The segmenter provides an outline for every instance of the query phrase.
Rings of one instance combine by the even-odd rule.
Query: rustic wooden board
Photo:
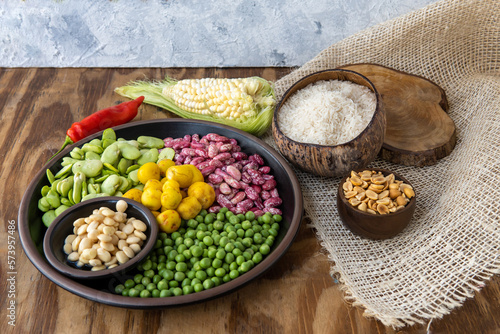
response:
[[[454,122],[447,113],[448,109],[448,104],[444,90],[440,87],[427,79],[375,64],[353,64],[340,67],[354,71],[364,75],[372,82],[381,96],[382,106],[386,114],[387,125],[384,143],[379,155],[384,159],[392,162],[407,165],[422,166],[433,165],[439,160],[449,155],[455,146],[456,142],[456,130]]]

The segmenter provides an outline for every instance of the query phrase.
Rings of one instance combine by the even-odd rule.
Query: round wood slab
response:
[[[384,143],[379,154],[384,159],[392,162],[406,165],[421,166],[433,165],[440,159],[450,154],[456,143],[456,130],[454,122],[447,113],[448,109],[448,104],[444,90],[432,82],[424,78],[406,73],[376,64],[353,64],[339,67],[357,72],[365,76],[373,83],[380,95],[382,103],[382,107],[386,114],[387,124]]]

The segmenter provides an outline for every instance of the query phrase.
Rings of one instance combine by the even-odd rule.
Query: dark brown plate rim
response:
[[[161,298],[135,298],[122,296],[91,288],[58,272],[41,256],[31,238],[30,231],[27,221],[28,208],[30,203],[29,199],[36,186],[35,182],[30,183],[22,199],[18,214],[18,231],[23,249],[26,255],[32,263],[45,277],[66,290],[86,299],[113,306],[140,309],[163,308],[197,303],[219,297],[242,287],[261,275],[280,259],[290,247],[298,233],[301,224],[303,213],[303,197],[299,182],[293,170],[285,159],[273,148],[262,140],[236,128],[208,121],[168,118],[170,119],[146,120],[138,121],[114,127],[114,131],[144,125],[166,122],[196,124],[201,124],[213,128],[215,133],[218,129],[236,133],[259,145],[276,159],[286,172],[290,179],[294,194],[295,205],[289,229],[283,239],[267,257],[250,271],[231,281],[208,290],[186,295]],[[67,155],[72,149],[102,135],[102,131],[82,140],[66,148],[52,159],[56,161]],[[39,170],[32,180],[38,180],[46,173],[46,169],[51,165],[50,161]]]

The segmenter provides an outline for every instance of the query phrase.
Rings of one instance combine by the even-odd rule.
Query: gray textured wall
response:
[[[300,66],[328,46],[346,37],[366,28],[425,6],[437,0],[275,0],[224,0],[216,1],[174,0],[114,0],[110,1],[50,0],[0,0],[0,67],[188,67],[235,66]]]

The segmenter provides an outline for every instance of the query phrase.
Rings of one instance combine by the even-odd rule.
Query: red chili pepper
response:
[[[86,137],[102,130],[129,122],[138,114],[138,108],[142,103],[145,96],[141,96],[136,99],[131,101],[127,101],[117,105],[100,110],[88,116],[81,121],[73,123],[66,133],[67,135],[64,143],[62,147],[55,155],[56,155],[68,145],[72,144]]]

